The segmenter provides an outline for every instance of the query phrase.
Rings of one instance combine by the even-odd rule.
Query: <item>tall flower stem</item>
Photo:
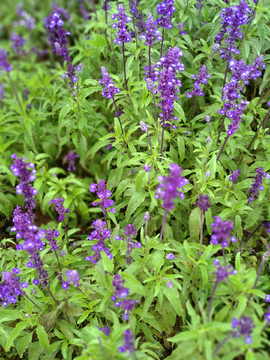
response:
[[[151,92],[152,94],[154,106],[155,114],[155,119],[156,127],[158,130],[158,122],[157,113],[157,109],[155,99],[153,89]],[[159,142],[159,139],[158,140]]]
[[[195,95],[193,95],[193,100],[191,112],[190,125],[190,131],[192,131],[192,122],[194,110],[195,102]]]
[[[19,99],[17,91],[14,83],[8,71],[7,73],[8,77],[12,88],[18,103],[23,114],[23,111],[24,113],[23,108]]]
[[[63,221],[64,228],[66,237],[67,249],[69,253],[69,240],[67,232],[67,227],[65,221],[65,219],[61,220]]]
[[[148,50],[149,60],[149,77],[151,80],[151,47],[150,45]]]
[[[270,109],[267,114],[266,114],[264,118],[260,124],[251,142],[247,148],[248,151],[252,145],[254,141],[257,137],[259,131],[263,124],[267,118],[270,112]]]
[[[46,286],[47,289],[54,302],[57,304],[55,305],[60,305],[58,303],[51,292],[49,288],[49,286]]]
[[[219,350],[232,336],[232,334],[229,334],[224,340],[220,342],[220,343],[216,348],[213,353],[212,355],[213,359],[214,357]]]
[[[166,219],[168,211],[166,210],[165,209],[164,219],[163,217],[162,227],[161,231],[160,238],[159,242],[161,243],[163,236],[164,229],[166,221]]]
[[[125,84],[127,92],[128,92],[128,89],[126,75],[126,69],[125,58],[124,51],[125,51],[124,47],[124,43],[122,40],[122,50],[123,58],[124,74]]]
[[[123,130],[122,125],[118,111],[118,109],[115,101],[114,96],[112,97],[114,104],[115,108],[118,120],[119,120],[119,123],[121,128],[122,136],[123,134]]]
[[[189,0],[187,0],[185,9],[184,13],[186,13],[188,6]]]
[[[162,110],[163,114],[163,121],[162,125],[163,125],[162,131],[161,144],[161,157],[163,154],[163,145],[164,139],[165,123],[165,114],[164,109]]]
[[[217,158],[216,162],[218,162],[221,155],[227,142],[229,138],[229,136],[228,134],[222,146]]]
[[[270,86],[263,95],[264,96],[261,96],[258,102],[255,107],[256,108],[259,104],[261,101],[266,95],[270,89]]]
[[[43,312],[41,308],[32,300],[24,293],[24,296],[35,306],[42,312]]]
[[[56,251],[54,251],[58,264],[60,271],[61,273],[62,270],[59,260],[58,256]]]
[[[226,111],[223,117],[221,125],[219,131],[217,141],[217,145],[218,145],[221,133],[221,132],[223,128],[224,123],[227,112],[228,111]]]
[[[226,266],[226,261],[225,254],[225,250],[223,246],[222,249],[223,256],[224,264],[225,268]]]
[[[164,35],[165,29],[163,27],[162,35],[161,50],[160,55],[160,59],[162,56],[163,49]]]
[[[198,259],[200,259],[202,250],[203,234],[203,216],[204,218],[203,210],[201,210],[200,219],[201,228],[200,229],[200,248],[199,252]]]
[[[227,61],[227,64],[225,73],[223,82],[222,91],[222,95],[223,97],[223,93],[226,80],[228,70],[229,66],[229,61]]]
[[[254,232],[258,232],[257,231],[262,225],[261,223],[247,238],[246,240],[245,238],[245,242],[246,242],[256,233]],[[241,251],[242,243],[244,238],[242,238],[240,244],[240,249]]]
[[[136,47],[136,49],[138,49],[137,34],[136,30],[135,21],[134,14],[133,16],[133,27],[135,35]]]
[[[153,155],[152,147],[150,137],[148,132],[147,130],[148,141],[149,139],[149,144],[151,152],[151,155]]]
[[[208,322],[210,321],[210,317],[211,307],[213,300],[214,296],[218,283],[217,279],[213,288],[210,300],[208,306],[207,318]]]
[[[146,247],[147,233],[148,225],[148,221],[146,221],[145,226],[145,250],[146,252]]]
[[[107,228],[108,229],[109,229],[108,224],[108,223],[105,207],[103,211],[103,212],[106,224]]]
[[[261,263],[257,274],[256,279],[254,284],[253,289],[256,289],[258,281],[264,265],[265,263],[268,259],[270,255],[270,245],[266,245],[267,247],[267,251],[263,254]],[[251,299],[253,295],[254,294],[250,294],[250,296],[249,296],[247,304],[248,304],[248,303]]]

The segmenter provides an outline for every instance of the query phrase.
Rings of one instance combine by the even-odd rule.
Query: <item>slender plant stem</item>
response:
[[[137,34],[136,30],[135,21],[134,14],[133,16],[133,25],[135,36],[136,45],[136,49],[138,49]]]
[[[150,45],[148,50],[149,60],[149,77],[151,80],[151,47]]]
[[[260,124],[251,142],[247,148],[248,151],[252,145],[254,141],[257,137],[259,131],[263,124],[267,118],[270,112],[270,110],[269,110]]]
[[[51,296],[53,300],[56,304],[57,306],[58,304],[58,303],[51,292],[49,288],[49,286],[46,286],[48,291]]]
[[[200,233],[200,248],[199,252],[198,259],[200,259],[202,250],[203,234],[203,216],[204,214],[202,209],[201,208],[200,221],[200,226],[201,224]]]
[[[256,108],[261,101],[265,96],[270,89],[270,86],[263,95],[264,96],[261,96],[258,102],[255,107]]]
[[[106,353],[103,347],[100,336],[98,336],[98,340],[100,348],[103,354],[106,358],[107,359],[109,360],[110,359]]]
[[[222,146],[217,158],[217,162],[218,162],[221,155],[227,142],[229,138],[229,136],[228,134]]]
[[[149,221],[146,221],[145,226],[145,250],[146,248],[146,244],[147,236],[148,222]]]
[[[122,125],[119,114],[118,113],[118,109],[115,101],[114,96],[112,97],[116,111],[117,117],[118,118],[121,129],[122,134],[123,136],[123,130]]]
[[[162,34],[162,39],[161,46],[160,59],[162,56],[163,49],[164,35],[165,29],[163,27]]]
[[[255,233],[262,225],[261,223],[247,238],[246,240],[245,238],[245,242],[247,242]],[[242,243],[244,238],[242,237],[240,244],[240,249],[241,251]]]
[[[217,279],[216,282],[213,288],[210,300],[208,306],[208,311],[207,316],[208,322],[210,321],[210,317],[211,307],[213,300],[214,296],[218,283]]]
[[[191,112],[190,125],[190,131],[192,131],[192,122],[194,110],[195,102],[195,95],[193,95],[193,100]]]
[[[59,260],[58,256],[56,251],[54,251],[58,264],[60,271],[61,273],[62,271],[62,270]]]
[[[160,241],[159,242],[161,243],[163,235],[165,225],[166,221],[166,219],[168,211],[166,209],[165,212],[163,220],[161,232],[160,237]]]
[[[148,141],[149,139],[149,144],[151,152],[152,156],[153,154],[152,147],[150,137],[148,132],[147,131]]]
[[[186,13],[188,6],[189,0],[187,0],[186,5],[186,7],[184,13]]]
[[[18,103],[23,114],[23,111],[24,113],[23,108],[19,99],[17,91],[14,83],[8,71],[7,73],[8,77],[12,88]]]
[[[222,249],[222,250],[224,262],[224,266],[226,267],[226,261],[225,254],[225,250],[223,246]]]
[[[42,312],[43,312],[41,308],[32,300],[24,293],[24,296],[35,306]]]
[[[262,329],[261,332],[261,334],[264,332],[269,325],[269,323],[267,320],[266,323]]]
[[[223,82],[222,91],[222,95],[223,97],[223,93],[226,80],[228,70],[229,66],[229,61],[227,61],[227,64],[225,73]]]
[[[126,68],[125,59],[124,50],[125,52],[124,46],[124,42],[122,42],[122,50],[123,58],[124,74],[125,84],[127,92],[128,92],[128,89],[126,75]]]
[[[212,355],[213,359],[214,357],[219,350],[232,336],[232,334],[230,334],[221,342],[220,343],[216,348],[213,353]]]
[[[223,117],[221,125],[219,131],[217,141],[217,145],[218,145],[221,133],[221,132],[223,128],[224,123],[227,112],[228,111],[226,111]]]
[[[256,278],[253,288],[254,289],[256,289],[257,284],[259,279],[259,277],[262,271],[262,269],[265,263],[266,259],[265,260],[263,255],[263,257],[258,271]],[[248,297],[248,302],[250,301],[253,295],[254,294],[250,294],[249,299]]]
[[[164,109],[162,109],[163,115],[163,119],[162,117],[163,121],[163,125],[162,123],[163,127],[162,130],[161,145],[161,158],[163,154],[163,143],[164,139],[165,123],[165,114]]]
[[[104,207],[103,212],[104,216],[107,228],[108,229],[109,229],[108,224],[108,222],[105,208]]]
[[[65,221],[65,219],[61,220],[63,221],[64,228],[66,237],[67,249],[69,253],[69,240],[67,232],[67,227]]]
[[[155,114],[155,119],[156,127],[158,130],[158,126],[157,111],[156,104],[153,90],[152,89],[152,94],[154,106]]]
[[[133,355],[133,356],[135,360],[139,360],[138,359],[136,356],[134,351],[130,353]]]

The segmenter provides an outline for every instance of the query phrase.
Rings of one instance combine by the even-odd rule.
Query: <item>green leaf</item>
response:
[[[246,221],[245,228],[246,229],[248,229],[252,227],[257,221],[258,220],[263,209],[262,207],[259,207],[253,210],[252,211],[248,217]]]
[[[24,321],[17,323],[17,324],[10,334],[10,335],[7,341],[5,349],[6,352],[9,352],[10,349],[13,344],[13,342],[19,335],[28,325],[29,324],[25,321]]]
[[[181,161],[183,161],[185,156],[185,143],[183,138],[182,138],[179,134],[177,138],[178,152],[180,160]]]
[[[42,325],[38,324],[36,331],[39,341],[40,345],[45,349],[48,349],[49,345],[49,342],[47,333]]]
[[[199,207],[195,207],[191,212],[189,219],[189,227],[191,240],[196,241],[199,239],[200,227],[200,220],[201,210]]]
[[[134,293],[136,293],[144,295],[145,293],[144,287],[139,280],[136,279],[133,275],[125,273],[122,273],[122,277],[125,281],[125,286],[127,286],[130,290],[131,294]]]
[[[200,268],[203,280],[203,285],[206,285],[208,281],[208,275],[207,271],[205,267],[201,265],[199,265],[199,269]]]
[[[29,345],[29,359],[27,360],[39,360],[41,353],[45,350],[40,346],[39,342],[34,342]]]
[[[23,355],[23,354],[28,347],[32,340],[32,332],[24,336],[20,339],[16,345],[16,348],[18,353],[21,359]]]
[[[130,217],[141,204],[144,200],[146,196],[146,193],[143,191],[139,191],[141,192],[136,192],[134,193],[129,201],[126,213],[126,221],[128,222],[130,218]]]
[[[61,110],[59,114],[59,119],[60,125],[62,121],[71,110],[74,107],[71,105],[67,105],[65,106],[61,109]]]
[[[101,254],[100,252],[103,262],[104,270],[110,272],[108,273],[112,273],[114,268],[113,258],[111,261],[108,255],[103,251],[101,251]]]
[[[168,291],[164,291],[164,295],[165,295],[173,307],[178,316],[182,316],[183,310],[181,306],[181,303],[178,291],[176,288],[174,288],[170,289],[166,290]]]
[[[196,330],[190,330],[192,331],[187,331],[179,334],[171,338],[168,338],[167,340],[174,343],[178,342],[185,341],[193,339],[197,339],[198,337],[198,331]]]

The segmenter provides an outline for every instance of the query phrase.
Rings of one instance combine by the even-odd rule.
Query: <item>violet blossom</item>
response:
[[[1,71],[10,72],[12,70],[12,66],[9,63],[7,59],[7,54],[9,53],[5,50],[1,48],[0,49],[0,69]]]
[[[237,181],[240,175],[241,170],[240,169],[236,169],[238,170],[232,171],[232,175],[230,175],[229,180],[233,182],[234,185]]]
[[[8,304],[13,304],[17,302],[17,296],[25,294],[24,293],[23,289],[28,287],[28,282],[19,282],[21,278],[14,275],[19,273],[14,268],[12,272],[6,271],[7,272],[2,272],[2,281],[4,282],[0,282],[0,308],[2,305],[6,308]]]
[[[187,92],[186,94],[188,98],[191,98],[193,96],[204,96],[204,94],[201,88],[201,85],[204,84],[206,85],[208,81],[208,78],[212,78],[211,77],[207,72],[207,67],[204,65],[203,64],[199,72],[199,75],[192,75],[191,78],[194,79],[195,79],[194,86],[194,90],[193,88],[192,92]]]
[[[119,4],[117,10],[118,8],[118,14],[114,14],[111,19],[114,20],[117,18],[118,22],[113,24],[111,28],[116,28],[118,27],[117,37],[113,42],[118,43],[116,44],[121,45],[126,42],[130,42],[131,38],[131,37],[127,30],[126,25],[127,23],[131,21],[131,18],[125,13],[125,9],[122,4]]]
[[[23,53],[22,47],[23,48],[25,44],[25,40],[20,36],[17,34],[13,32],[10,39],[12,43],[11,45],[11,49],[12,47],[18,56],[19,55]]]
[[[264,188],[264,186],[262,184],[265,177],[265,173],[263,168],[262,167],[258,167],[255,171],[257,175],[256,176],[249,191],[250,195],[249,202],[255,201],[254,200],[257,196],[258,198],[259,192],[260,190],[261,192]]]
[[[68,154],[64,157],[67,159],[68,163],[68,165],[67,170],[71,172],[72,170],[76,170],[75,163],[75,159],[80,156],[78,154],[74,154],[74,151],[72,150],[70,150]]]
[[[228,222],[222,221],[220,217],[216,216],[214,218],[216,219],[214,223],[210,225],[213,229],[213,234],[211,235],[211,239],[210,243],[213,245],[217,245],[220,243],[223,248],[228,247],[228,243],[227,238],[229,237],[232,242],[236,242],[236,238],[232,236],[230,236],[231,231],[234,227],[232,222]]]
[[[208,211],[208,210],[211,206],[211,204],[209,202],[209,195],[204,195],[201,193],[198,197],[196,205],[203,211]]]
[[[158,27],[162,27],[164,29],[170,29],[174,26],[173,25],[171,22],[171,17],[175,11],[174,1],[172,0],[163,0],[163,2],[158,4],[157,7],[157,13],[162,16],[156,20],[155,23]]]
[[[80,277],[80,276],[77,270],[67,270],[66,273],[65,273],[68,278],[68,281],[67,281],[62,284],[62,288],[65,289],[67,289],[68,288],[70,283],[71,283],[76,287],[80,287],[81,285],[80,283],[79,285]]]
[[[118,351],[121,353],[125,352],[133,354],[135,350],[134,343],[134,336],[131,331],[130,329],[129,329],[124,332],[124,345],[119,347],[118,346]]]
[[[234,338],[236,338],[240,337],[244,335],[246,344],[252,344],[252,341],[251,336],[252,330],[255,326],[251,318],[244,316],[238,320],[235,318],[232,319],[232,329],[234,329],[235,330],[231,333]]]
[[[58,221],[61,221],[65,219],[65,214],[68,213],[69,213],[69,209],[65,209],[63,206],[64,199],[58,197],[55,199],[51,199],[49,202],[49,204],[51,204],[53,203],[55,207],[55,211],[58,213],[59,217],[58,216]]]
[[[104,180],[99,180],[98,184],[92,183],[90,186],[90,192],[92,193],[96,193],[97,197],[98,195],[99,200],[92,203],[94,204],[91,205],[95,206],[99,205],[99,206],[102,210],[105,218],[106,224],[107,222],[107,218],[106,213],[109,212],[115,213],[116,212],[114,207],[112,207],[114,205],[114,201],[111,199],[109,199],[112,195],[111,191],[106,189],[106,181]]]
[[[115,236],[115,240],[119,240],[126,241],[127,243],[126,261],[128,265],[131,263],[131,258],[130,256],[133,249],[142,247],[142,244],[133,240],[132,241],[133,236],[137,234],[136,230],[133,224],[127,224],[127,226],[123,229],[127,231],[124,232],[125,237],[117,236]]]

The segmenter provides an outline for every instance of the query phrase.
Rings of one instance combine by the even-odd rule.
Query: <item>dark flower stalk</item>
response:
[[[162,241],[163,233],[167,215],[168,211],[172,210],[175,206],[173,201],[178,195],[182,199],[186,198],[183,193],[183,187],[190,181],[181,176],[183,169],[176,164],[170,164],[170,173],[168,177],[162,176],[158,177],[159,184],[156,190],[155,199],[162,198],[163,202],[162,206],[165,210],[160,237],[160,242]]]
[[[147,136],[148,136],[149,146],[151,151],[151,155],[153,155],[151,140],[149,134],[148,130],[149,130],[148,124],[147,126],[143,121],[140,121],[141,130],[145,132],[146,132]]]
[[[133,224],[126,224],[128,225],[124,228],[125,232],[124,231],[125,238],[123,238],[120,236],[115,236],[115,240],[119,240],[126,241],[127,243],[126,264],[127,263],[129,266],[131,262],[131,258],[130,256],[133,249],[142,247],[142,244],[133,240],[132,241],[133,236],[137,234],[136,230]]]
[[[229,136],[228,134],[221,148],[217,158],[216,162],[218,162],[221,155],[227,142],[229,138]]]
[[[199,252],[198,259],[200,259],[202,251],[203,233],[203,219],[204,211],[208,211],[208,210],[210,207],[211,206],[209,202],[209,196],[207,195],[200,194],[198,198],[198,200],[196,204],[201,210],[200,221],[201,228],[200,229],[200,248]]]
[[[260,129],[266,120],[268,116],[270,113],[270,109],[269,110],[261,122],[251,142],[247,148],[248,151],[251,147],[253,143],[257,137],[258,134]],[[267,103],[270,108],[270,102],[270,101]]]
[[[145,226],[145,252],[146,250],[146,245],[147,233],[148,223],[150,219],[149,211],[148,213],[147,211],[144,216]]]
[[[54,203],[56,212],[59,214],[58,221],[62,221],[64,226],[65,236],[66,234],[66,239],[67,249],[69,249],[69,240],[67,231],[67,227],[65,221],[65,214],[68,213],[69,213],[69,209],[65,209],[62,203],[65,201],[61,198],[57,197],[54,201],[52,198],[49,202],[49,204]]]
[[[270,86],[266,91],[260,98],[255,107],[256,108],[259,104],[261,101],[266,95],[270,89]]]
[[[130,34],[127,31],[126,24],[131,21],[131,18],[125,14],[125,9],[122,4],[118,5],[118,14],[114,14],[112,17],[112,20],[115,20],[115,18],[118,18],[118,23],[114,23],[111,28],[115,28],[118,27],[118,34],[117,32],[118,37],[113,41],[119,45],[122,45],[123,64],[124,68],[124,75],[126,90],[128,93],[128,89],[126,75],[126,66],[125,62],[124,45],[125,42],[130,42],[131,38]]]
[[[152,79],[151,78],[147,78],[146,81],[148,90],[152,93],[153,102],[154,104],[155,116],[155,120],[157,131],[158,129],[158,124],[157,111],[156,104],[155,100],[154,91],[156,92],[156,87]],[[158,137],[158,142],[159,140],[159,135]],[[150,74],[150,69],[149,72]],[[150,47],[149,48],[150,50]]]

